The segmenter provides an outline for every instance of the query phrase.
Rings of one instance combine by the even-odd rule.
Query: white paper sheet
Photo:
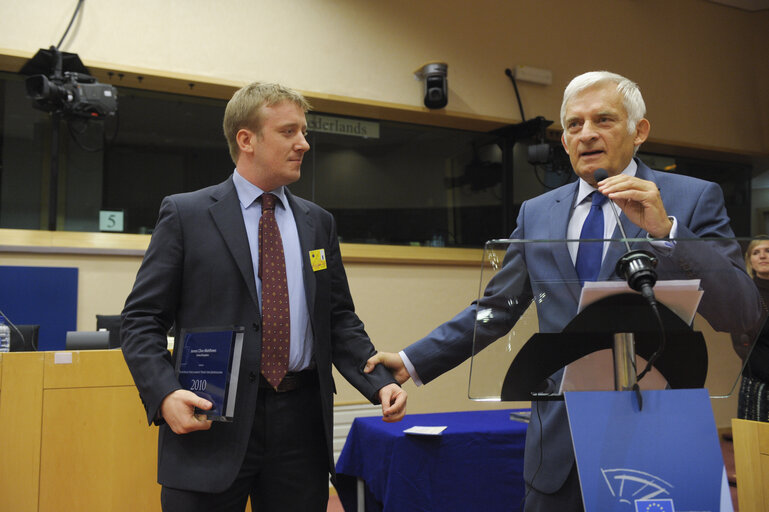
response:
[[[403,431],[404,433],[414,435],[419,435],[436,436],[440,435],[448,426],[413,426]]]
[[[700,279],[692,280],[664,280],[658,281],[653,288],[657,301],[663,304],[676,314],[688,325],[692,323],[704,291],[700,289]],[[625,281],[599,281],[595,282],[585,282],[582,289],[578,311],[580,312],[586,307],[596,301],[612,295],[624,293],[639,293],[629,288]]]

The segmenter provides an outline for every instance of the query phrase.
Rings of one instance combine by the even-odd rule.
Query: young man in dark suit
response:
[[[159,423],[158,481],[162,484],[161,500],[164,511],[242,511],[250,495],[254,511],[326,511],[329,473],[334,474],[332,451],[333,378],[332,364],[370,401],[382,404],[384,421],[399,421],[405,412],[406,394],[385,369],[365,375],[360,369],[375,350],[354,310],[340,254],[334,218],[327,211],[290,193],[286,186],[299,179],[303,156],[309,149],[305,113],[309,107],[302,95],[278,85],[253,83],[237,91],[226,107],[223,127],[236,170],[225,182],[199,191],[166,197],[161,204],[159,219],[122,315],[122,349],[151,422]],[[233,422],[212,422],[194,413],[196,408],[209,409],[212,403],[181,387],[175,375],[173,358],[167,349],[166,334],[173,324],[176,330],[232,325],[246,328]],[[281,277],[262,278],[274,269],[259,268],[277,260]],[[262,241],[260,221],[271,222]],[[276,362],[266,363],[269,353],[277,354]]]

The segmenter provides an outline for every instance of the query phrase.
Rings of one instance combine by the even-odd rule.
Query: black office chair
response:
[[[106,329],[109,333],[109,348],[111,349],[120,347],[120,337],[121,315],[102,315],[96,314],[96,326],[97,330]]]
[[[40,325],[31,325],[16,325],[21,334],[12,328],[10,330],[11,334],[10,339],[10,352],[31,351],[36,351],[38,346],[38,338]]]
[[[65,346],[66,350],[104,350],[109,349],[109,342],[110,332],[105,331],[66,331]]]

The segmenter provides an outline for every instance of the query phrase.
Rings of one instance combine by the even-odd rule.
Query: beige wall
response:
[[[520,84],[520,91],[527,116],[541,115],[557,121],[562,88],[572,76],[591,69],[611,69],[640,82],[652,122],[652,139],[743,152],[769,153],[769,12],[751,13],[701,0],[593,0],[589,4],[556,0],[440,0],[375,2],[360,0],[234,0],[208,1],[102,0],[87,3],[61,50],[78,53],[87,64],[106,63],[117,68],[144,68],[162,73],[182,73],[241,83],[258,79],[279,81],[304,91],[421,107],[422,90],[411,73],[426,62],[440,60],[449,63],[450,111],[516,120],[519,116],[511,85],[502,70],[515,65],[528,65],[553,71],[553,85]],[[29,0],[0,3],[0,48],[30,53],[59,42],[76,2]]]
[[[351,290],[358,314],[364,322],[368,333],[379,350],[396,351],[425,336],[434,328],[451,318],[477,298],[479,286],[480,267],[419,265],[346,264]],[[410,381],[404,386],[409,393],[409,411],[413,413],[513,407],[517,404],[499,404],[471,401],[468,397],[469,361],[418,389]],[[354,389],[343,380],[337,379],[339,394],[338,401],[359,399]]]

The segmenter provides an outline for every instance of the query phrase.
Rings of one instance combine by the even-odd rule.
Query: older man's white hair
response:
[[[566,109],[570,100],[583,91],[596,85],[612,82],[616,84],[617,88],[623,99],[623,105],[628,116],[627,127],[629,133],[634,133],[638,123],[646,114],[645,104],[639,88],[636,83],[618,74],[605,71],[592,71],[577,76],[565,87],[560,114],[561,125],[565,128]]]

